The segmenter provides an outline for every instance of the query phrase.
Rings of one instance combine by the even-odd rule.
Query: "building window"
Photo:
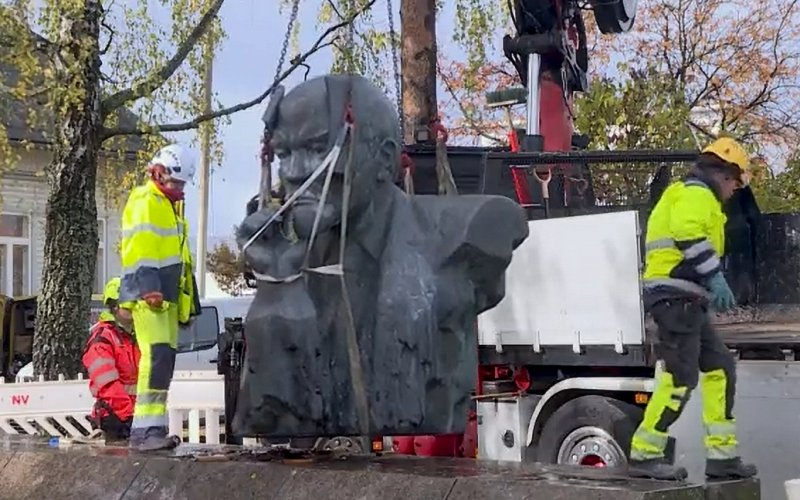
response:
[[[93,289],[93,294],[102,294],[106,279],[106,239],[106,224],[104,219],[98,219],[98,237],[99,241],[96,262],[95,277]]]
[[[30,220],[28,216],[13,214],[1,214],[0,219],[0,294],[12,296],[19,296],[31,294],[31,257]]]

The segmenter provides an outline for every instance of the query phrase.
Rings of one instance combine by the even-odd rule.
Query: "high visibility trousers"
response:
[[[664,459],[668,442],[669,428],[681,414],[700,379],[706,452],[709,459],[723,459],[738,457],[738,447],[733,410],[736,380],[735,360],[711,324],[704,303],[685,299],[672,299],[658,302],[650,311],[658,327],[658,335],[655,352],[663,367],[656,375],[656,387],[646,408],[643,420],[633,436],[631,446],[631,460]]]
[[[131,433],[166,437],[168,431],[167,396],[174,370],[178,333],[178,309],[176,304],[166,303],[162,309],[151,308],[143,301],[138,301],[132,311],[135,334],[141,353],[137,384],[137,397],[135,405]]]

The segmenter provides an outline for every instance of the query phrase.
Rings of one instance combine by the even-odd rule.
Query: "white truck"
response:
[[[480,360],[484,373],[490,366],[513,365],[513,375],[484,381],[477,397],[478,458],[519,462],[530,461],[603,467],[624,465],[631,437],[653,389],[655,365],[651,349],[652,330],[647,326],[641,300],[640,273],[641,267],[639,214],[635,211],[618,212],[530,221],[530,236],[515,253],[507,275],[507,295],[497,307],[479,316]],[[800,364],[793,361],[799,347],[800,323],[778,322],[755,323],[746,320],[717,326],[738,359],[738,384],[735,408],[743,457],[759,466],[763,499],[783,498],[783,482],[800,475],[800,470],[791,458],[800,445],[797,425],[800,421]],[[704,456],[699,398],[694,397],[675,427],[676,447],[672,449],[675,460],[688,468],[692,482],[703,482]]]

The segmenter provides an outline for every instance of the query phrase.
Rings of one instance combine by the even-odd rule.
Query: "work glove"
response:
[[[160,308],[163,303],[163,294],[159,292],[150,292],[142,296],[142,299],[146,302],[148,306],[155,308]]]
[[[712,303],[714,309],[719,312],[725,312],[735,307],[736,303],[734,295],[722,273],[723,272],[718,272],[709,281],[708,286],[714,296]]]

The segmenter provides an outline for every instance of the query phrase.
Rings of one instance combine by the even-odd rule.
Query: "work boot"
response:
[[[665,458],[657,458],[659,459],[639,460],[630,460],[628,468],[629,476],[635,478],[640,478],[669,481],[684,481],[688,476],[688,471],[683,467],[675,466],[667,462]]]
[[[152,428],[142,429],[140,428],[132,429],[130,437],[130,448],[139,451],[149,452],[152,451],[171,450],[177,447],[181,443],[181,439],[176,436],[168,436],[167,428],[156,427]]]
[[[728,459],[708,459],[706,462],[706,476],[710,479],[741,479],[750,478],[756,476],[758,472],[757,467],[752,464],[743,463],[740,457]]]

